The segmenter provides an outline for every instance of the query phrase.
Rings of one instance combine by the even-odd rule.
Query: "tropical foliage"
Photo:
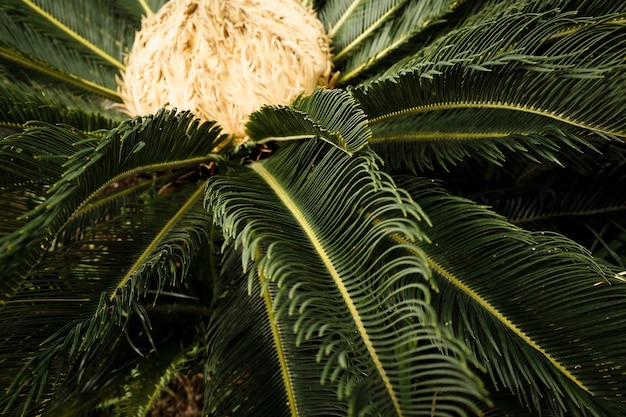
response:
[[[158,11],[164,0],[4,0],[0,6],[0,327],[0,413],[10,416],[86,416],[99,409],[111,414],[145,416],[175,373],[200,366],[206,375],[205,413],[217,416],[474,416],[617,416],[626,414],[626,273],[626,146],[626,3],[593,0],[319,0],[312,4],[332,38],[335,70],[340,72],[333,89],[319,89],[287,106],[265,106],[250,116],[247,143],[235,146],[215,122],[198,120],[183,108],[130,118],[119,111],[116,81],[142,16]]]

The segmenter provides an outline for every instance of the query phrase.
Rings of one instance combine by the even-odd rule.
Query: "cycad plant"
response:
[[[111,415],[146,416],[173,376],[187,368],[204,370],[206,416],[626,416],[626,290],[623,272],[626,254],[626,4],[620,1],[574,0],[328,0],[311,2],[256,0],[2,0],[0,14],[0,413],[10,416],[89,416],[97,410]]]

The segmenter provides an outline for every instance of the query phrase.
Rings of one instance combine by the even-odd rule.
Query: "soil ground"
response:
[[[153,410],[148,415],[148,417],[199,417],[202,415],[203,401],[203,375],[199,373],[188,375],[180,374],[175,377],[168,386],[168,390],[158,399]]]

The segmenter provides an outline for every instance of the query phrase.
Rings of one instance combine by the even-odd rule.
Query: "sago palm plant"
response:
[[[626,247],[626,3],[621,1],[567,0],[298,0],[2,0],[0,16],[0,413],[10,416],[90,416],[96,409],[111,415],[146,416],[172,377],[185,368],[204,369],[204,413],[213,416],[626,416]]]

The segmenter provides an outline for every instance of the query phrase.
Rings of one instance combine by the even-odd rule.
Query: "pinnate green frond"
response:
[[[622,142],[599,142],[595,151],[582,153],[573,149],[562,148],[557,155],[562,164],[531,161],[525,158],[517,159],[510,152],[502,166],[480,164],[477,160],[454,167],[447,173],[433,172],[429,175],[443,180],[450,192],[488,206],[514,224],[528,230],[558,232],[572,239],[590,250],[594,255],[617,265],[624,265],[624,202],[621,185],[625,172],[626,148]]]
[[[112,130],[102,132],[102,137],[91,136],[66,128],[47,125],[35,126],[18,135],[5,138],[0,152],[3,192],[6,196],[6,205],[11,205],[15,194],[23,191],[24,182],[28,180],[28,187],[37,195],[28,197],[28,204],[17,217],[16,228],[0,238],[0,261],[9,266],[14,258],[39,246],[42,240],[52,236],[98,193],[125,177],[136,174],[194,167],[220,157],[212,151],[225,138],[213,123],[201,123],[190,114],[173,111],[160,111],[155,115],[127,120]]]
[[[316,89],[311,95],[298,97],[290,107],[273,107],[267,106],[252,114],[246,128],[250,139],[258,143],[263,143],[269,141],[284,141],[288,140],[318,138],[334,145],[350,154],[360,149],[366,145],[371,135],[363,112],[349,93],[339,90]]]
[[[54,38],[40,32],[33,26],[33,22],[27,20],[21,21],[16,19],[14,10],[10,12],[7,5],[1,5],[0,10],[0,64],[7,65],[11,68],[17,67],[21,71],[29,71],[34,73],[34,77],[39,77],[43,81],[59,81],[87,92],[94,93],[112,100],[120,101],[116,91],[115,73],[119,70],[105,67],[90,55],[84,54]]]
[[[77,0],[60,0],[52,2],[41,0],[6,0],[4,8],[12,7],[14,12],[13,18],[17,20],[24,20],[40,31],[63,42],[67,46],[100,61],[101,64],[112,66],[118,69],[124,69],[123,56],[130,48],[136,28],[128,27],[128,20],[117,14],[112,2],[100,2],[94,3]]]
[[[601,148],[602,154],[592,154],[579,157],[578,165],[589,165],[591,169],[581,172],[577,166],[556,167],[544,166],[536,167],[513,188],[508,178],[504,178],[499,186],[492,186],[490,191],[475,192],[476,197],[504,216],[512,223],[529,230],[550,230],[567,235],[608,261],[623,265],[626,261],[623,250],[623,233],[626,228],[624,217],[626,210],[626,200],[621,185],[626,175],[625,152],[621,143]]]
[[[259,415],[287,416],[294,415],[345,415],[348,407],[338,401],[335,388],[331,385],[319,385],[319,376],[324,368],[315,361],[315,353],[299,350],[286,344],[276,345],[273,335],[274,330],[289,339],[293,339],[293,320],[282,319],[277,323],[271,323],[272,313],[268,314],[267,297],[261,296],[262,289],[258,280],[253,280],[251,289],[241,267],[241,254],[229,248],[222,270],[223,295],[207,329],[208,340],[206,346],[207,389],[205,395],[206,412],[210,415],[254,416]],[[289,370],[293,375],[293,379],[289,381],[298,394],[297,403],[286,406],[288,399],[285,382],[281,370],[280,355],[288,356]],[[299,397],[314,387],[315,401],[310,398],[302,405]],[[273,286],[267,289],[273,291]]]
[[[394,13],[406,3],[406,0],[385,0],[376,2],[370,1],[360,1],[342,1],[328,2],[320,10],[320,20],[326,23],[329,28],[333,41],[335,59],[337,59],[349,52],[350,48],[355,47],[351,44],[359,37],[366,37],[369,32],[374,31],[392,17]],[[343,10],[342,15],[336,15],[339,10]]]
[[[623,105],[620,93],[626,82],[626,66],[619,52],[624,47],[626,26],[612,15],[605,18],[578,18],[572,13],[547,12],[534,15],[515,13],[459,29],[421,53],[400,63],[376,81],[356,88],[353,92],[368,116],[372,130],[372,142],[385,159],[392,152],[416,155],[412,166],[435,166],[438,152],[449,144],[447,163],[455,163],[469,153],[486,153],[488,158],[499,158],[498,152],[507,148],[525,150],[530,157],[554,159],[555,146],[585,145],[580,139],[589,136],[600,139],[626,136],[622,126],[620,109]]]
[[[64,128],[42,125],[30,128],[23,134],[6,137],[2,143],[2,203],[1,239],[3,246],[0,315],[17,318],[1,330],[3,339],[1,385],[6,395],[0,407],[20,413],[30,408],[52,403],[50,396],[57,392],[56,402],[75,401],[75,396],[62,391],[67,385],[80,386],[84,374],[93,376],[92,385],[84,387],[85,395],[96,395],[87,389],[115,376],[106,375],[116,369],[112,361],[107,368],[98,360],[79,362],[99,369],[69,374],[73,379],[66,381],[58,378],[86,352],[93,353],[108,346],[119,346],[118,339],[128,337],[124,330],[130,317],[145,317],[135,300],[149,288],[157,291],[169,282],[178,280],[187,275],[191,260],[198,250],[199,243],[213,232],[202,206],[203,185],[182,187],[183,193],[154,195],[156,188],[175,177],[165,175],[160,182],[140,176],[135,184],[119,187],[113,185],[136,173],[194,167],[213,158],[211,152],[222,137],[211,124],[200,125],[188,113],[162,112],[157,115],[128,121],[99,138]],[[130,344],[120,359],[137,348]],[[144,339],[151,332],[143,328]],[[44,314],[47,325],[40,326]],[[146,319],[138,319],[146,327]]]
[[[437,321],[429,305],[430,292],[423,256],[413,243],[424,238],[418,224],[422,211],[377,168],[378,160],[370,151],[364,150],[352,157],[330,145],[312,140],[289,145],[268,160],[211,180],[207,192],[207,205],[216,222],[224,231],[228,243],[241,249],[243,265],[254,262],[249,271],[251,289],[257,279],[269,309],[270,323],[283,331],[274,330],[274,345],[284,347],[284,354],[278,353],[289,403],[306,410],[313,399],[291,381],[310,387],[321,383],[334,384],[338,398],[346,403],[351,413],[394,415],[465,415],[482,395],[476,380],[471,375],[465,351]],[[293,349],[308,351],[324,367],[322,374],[298,374],[297,369],[304,365],[291,364]],[[292,332],[285,331],[284,322],[294,321]],[[393,239],[402,235],[404,243]]]
[[[626,406],[621,395],[626,381],[622,369],[625,362],[624,315],[620,306],[624,303],[626,295],[623,279],[597,262],[579,245],[559,235],[522,231],[486,209],[461,198],[451,196],[433,187],[432,182],[413,178],[406,178],[401,182],[429,215],[433,226],[428,232],[433,244],[420,245],[425,252],[441,287],[433,299],[442,320],[451,323],[457,335],[468,341],[473,351],[481,357],[496,387],[513,392],[522,404],[534,412],[547,412],[556,415],[606,416],[622,414]]]
[[[61,89],[49,85],[39,84],[34,81],[24,82],[0,75],[0,126],[20,130],[24,128],[26,123],[35,120],[47,122],[53,124],[64,124],[72,126],[84,132],[90,132],[101,129],[111,129],[116,126],[126,117],[115,111],[107,109],[101,99],[97,99],[87,96],[77,96],[67,89]]]
[[[44,406],[63,409],[80,400],[96,394],[89,387],[105,386],[101,380],[115,377],[114,367],[132,367],[133,350],[146,353],[155,348],[153,337],[169,326],[159,327],[152,332],[149,315],[139,301],[154,293],[159,294],[163,288],[179,283],[188,275],[191,264],[211,234],[212,225],[202,206],[204,182],[181,188],[175,193],[151,196],[138,196],[116,213],[90,227],[75,228],[57,236],[53,246],[33,260],[28,271],[15,280],[10,294],[5,294],[0,309],[0,315],[14,317],[11,324],[0,328],[5,343],[0,351],[1,376],[0,384],[7,397],[0,401],[0,407],[20,413],[32,407]],[[120,340],[129,339],[125,353],[105,367],[101,360],[81,361],[81,356],[94,353],[102,347],[119,348]],[[135,346],[137,338],[143,338],[145,346],[140,349]],[[68,367],[84,369],[65,376]],[[41,319],[45,314],[46,324],[41,327]],[[82,387],[77,392],[67,387]],[[15,355],[15,351],[29,353]],[[99,368],[107,368],[111,375]]]
[[[617,2],[604,2],[597,0],[542,0],[540,1],[528,0],[516,2],[519,10],[532,13],[535,12],[541,12],[553,10],[560,10],[564,12],[575,12],[580,16],[593,16],[606,15],[616,13],[622,13],[626,11],[626,7],[623,3]]]
[[[527,158],[530,162],[564,164],[563,150],[580,153],[584,150],[594,152],[597,142],[600,138],[564,124],[547,122],[532,115],[489,109],[476,109],[469,111],[444,111],[427,113],[419,118],[419,126],[413,117],[401,118],[372,128],[371,146],[389,161],[388,166],[395,171],[406,171],[421,173],[432,171],[448,171],[453,167],[473,159],[479,164],[484,163],[500,166],[515,154]]]
[[[438,24],[443,17],[457,8],[462,1],[441,0],[426,2],[392,1],[368,1],[352,1],[349,10],[337,21],[328,21],[334,46],[334,62],[341,70],[338,83],[345,83],[359,77],[366,70],[378,64],[396,50],[407,44],[413,37]],[[331,6],[325,6],[334,9],[334,2],[328,2]],[[324,21],[324,14],[320,18]]]
[[[531,182],[527,184],[528,190],[522,189],[518,190],[519,199],[505,201],[497,205],[499,212],[506,216],[510,222],[525,228],[545,229],[550,227],[551,221],[566,218],[589,218],[596,215],[603,216],[610,216],[613,212],[618,218],[626,208],[626,202],[621,192],[620,184],[623,180],[625,167],[621,164],[595,173],[589,176],[578,175],[570,169],[565,169],[557,171],[549,170],[543,175],[550,175],[549,180],[538,173],[537,181],[543,177],[542,190],[536,183],[532,194],[530,191],[533,187]]]

